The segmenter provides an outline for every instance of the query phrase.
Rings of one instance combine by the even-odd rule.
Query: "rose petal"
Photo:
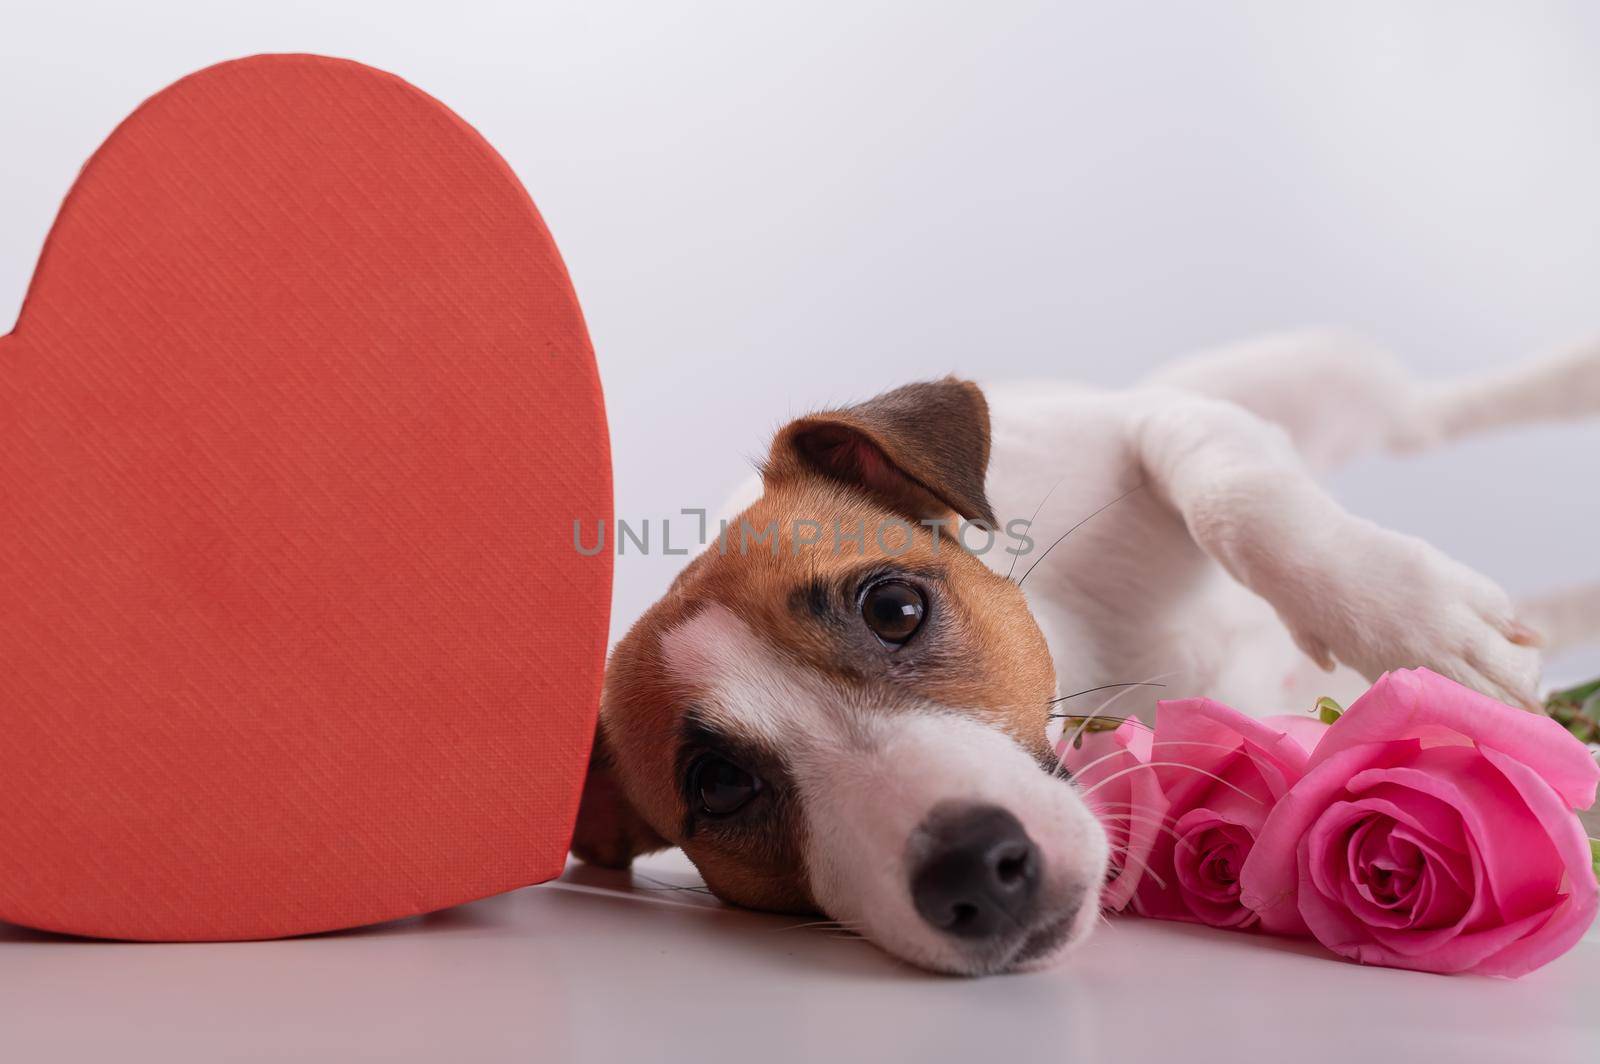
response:
[[[1430,945],[1426,951],[1402,952],[1371,938],[1335,942],[1318,934],[1317,940],[1333,951],[1361,963],[1449,974],[1479,970],[1486,960],[1512,943],[1536,930],[1541,922],[1548,919],[1548,914],[1536,914],[1508,924],[1498,925],[1482,932],[1457,934]]]
[[[1303,885],[1310,888],[1309,873],[1299,861],[1299,845],[1313,823],[1331,803],[1342,799],[1346,783],[1359,771],[1401,763],[1420,748],[1416,742],[1373,743],[1340,751],[1336,756],[1315,759],[1319,762],[1273,807],[1257,834],[1255,844],[1241,871],[1241,903],[1260,914],[1263,930],[1281,934],[1304,935],[1311,933],[1294,900]]]
[[[1600,885],[1595,878],[1590,847],[1581,822],[1564,807],[1564,799],[1530,768],[1495,750],[1485,749],[1483,754],[1503,772],[1547,830],[1551,842],[1563,860],[1566,874],[1564,878],[1565,897],[1558,902],[1547,924],[1480,962],[1474,969],[1481,974],[1515,977],[1538,968],[1566,952],[1583,937],[1600,911]]]
[[[1306,867],[1311,887],[1327,898],[1339,898],[1352,883],[1349,855],[1349,840],[1365,825],[1370,825],[1375,811],[1349,801],[1335,801],[1317,817],[1307,833],[1308,851],[1312,856]]]
[[[1504,919],[1516,919],[1548,907],[1552,875],[1559,875],[1560,859],[1542,825],[1500,770],[1477,749],[1455,746],[1426,748],[1405,765],[1364,771],[1351,779],[1347,789],[1356,794],[1383,784],[1397,785],[1383,792],[1398,805],[1410,801],[1404,790],[1446,802],[1459,814],[1470,839],[1479,854],[1491,901]]]
[[[1163,832],[1147,856],[1147,871],[1131,900],[1131,911],[1141,916],[1149,918],[1198,922],[1193,912],[1182,900],[1182,887],[1177,883],[1175,863],[1176,839]]]
[[[1253,844],[1253,833],[1244,826],[1232,823],[1211,809],[1196,809],[1183,816],[1174,827],[1180,839],[1173,846],[1174,881],[1173,890],[1194,920],[1216,927],[1246,927],[1258,921],[1256,915],[1239,903],[1237,873]],[[1224,861],[1232,861],[1233,873],[1225,877],[1217,873]]]
[[[1223,774],[1241,754],[1248,756],[1260,773],[1273,800],[1280,798],[1305,771],[1308,755],[1303,745],[1270,725],[1208,698],[1159,701],[1154,740],[1159,745],[1155,761],[1178,760],[1201,771],[1159,768],[1167,795],[1175,809],[1187,809],[1202,804],[1199,796],[1216,783],[1201,773]]]
[[[1446,801],[1432,795],[1377,776],[1358,774],[1346,788],[1353,793],[1351,800],[1365,807],[1383,812],[1414,833],[1413,838],[1424,838],[1454,854],[1466,855],[1468,846],[1466,830],[1459,812]],[[1362,784],[1358,789],[1352,782],[1360,779]]]
[[[1456,914],[1469,908],[1473,879],[1472,855],[1450,851],[1438,845],[1437,840],[1415,835],[1404,826],[1396,826],[1390,838],[1407,842],[1424,856],[1425,875],[1413,903],[1414,927],[1429,928],[1445,926],[1457,920]]]
[[[1207,698],[1161,702],[1151,744],[1150,765],[1167,804],[1165,814],[1177,819],[1198,808],[1208,809],[1221,821],[1241,827],[1248,839],[1265,819],[1272,804],[1301,775],[1307,756],[1306,748],[1280,731]],[[1174,859],[1175,840],[1165,835],[1156,837],[1145,859],[1145,872],[1132,895],[1132,908],[1144,916],[1231,925],[1254,921],[1253,915],[1231,902],[1223,907],[1193,894],[1179,882],[1179,868]]]
[[[1570,809],[1587,809],[1594,803],[1600,767],[1584,747],[1551,718],[1514,708],[1425,669],[1396,670],[1384,675],[1331,726],[1311,757],[1312,767],[1358,745],[1398,738],[1413,738],[1431,742],[1471,742],[1497,750],[1528,766],[1551,786]]]
[[[1410,906],[1385,906],[1372,899],[1355,866],[1360,858],[1354,851],[1364,843],[1371,843],[1373,835],[1387,836],[1397,829],[1404,830],[1403,822],[1396,817],[1399,812],[1380,800],[1335,803],[1312,825],[1307,841],[1312,887],[1331,903],[1342,904],[1352,916],[1370,928],[1411,929],[1418,926],[1419,914]],[[1447,920],[1451,925],[1465,917],[1468,910],[1465,892],[1457,889],[1450,895],[1462,902]],[[1440,875],[1450,875],[1450,869],[1438,869]],[[1419,866],[1418,874],[1428,870]]]
[[[1313,752],[1330,726],[1315,717],[1292,715],[1272,715],[1262,719],[1264,723],[1281,732],[1297,743],[1308,755]]]
[[[1120,911],[1128,905],[1144,876],[1167,814],[1167,803],[1153,770],[1138,768],[1151,760],[1151,731],[1131,719],[1112,732],[1092,732],[1081,735],[1081,747],[1071,749],[1065,736],[1057,749],[1076,785],[1086,792],[1086,802],[1106,829],[1113,848],[1113,872],[1102,887],[1101,906],[1108,911]]]
[[[1244,826],[1253,835],[1264,821],[1275,801],[1258,764],[1246,754],[1240,756],[1236,762],[1221,773],[1222,782],[1214,782],[1199,795],[1204,804],[1198,807],[1212,810],[1229,823]],[[1172,812],[1182,812],[1175,807]]]
[[[1469,907],[1452,906],[1449,923],[1435,913],[1436,928],[1394,928],[1389,920],[1373,919],[1370,911],[1354,902],[1350,891],[1329,892],[1322,883],[1322,896],[1301,895],[1300,910],[1314,934],[1339,936],[1326,944],[1344,954],[1426,970],[1455,971],[1473,967],[1518,937],[1501,929],[1509,926],[1528,927],[1526,917],[1537,917],[1553,903],[1553,877],[1560,876],[1539,824],[1492,764],[1471,747],[1423,748],[1407,765],[1358,772],[1347,787],[1350,792],[1378,791],[1415,814],[1434,808],[1433,799],[1448,802],[1467,827],[1467,848],[1475,855],[1472,886],[1464,893]],[[1354,933],[1346,921],[1334,920],[1329,910],[1342,905],[1365,926],[1365,935]],[[1322,843],[1313,838],[1307,852],[1314,861]],[[1445,869],[1460,868],[1456,862],[1440,862]]]

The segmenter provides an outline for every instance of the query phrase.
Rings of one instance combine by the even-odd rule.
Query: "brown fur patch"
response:
[[[720,897],[753,907],[791,911],[813,908],[804,863],[804,816],[792,787],[784,786],[784,751],[749,752],[771,779],[757,817],[713,822],[700,831],[685,787],[685,723],[705,694],[690,677],[675,677],[663,653],[662,637],[711,604],[721,605],[755,633],[777,658],[808,670],[881,714],[932,703],[1002,730],[1045,763],[1050,757],[1044,731],[1055,678],[1047,646],[1018,588],[959,547],[958,516],[996,524],[983,488],[990,447],[987,402],[975,384],[947,378],[903,387],[852,407],[797,419],[778,433],[763,471],[765,494],[732,524],[725,538],[695,558],[615,648],[607,670],[602,707],[602,739],[573,850],[612,864],[659,845],[681,844]],[[927,605],[921,630],[899,648],[887,646],[867,628],[858,611],[862,585],[878,579],[898,579],[920,590]]]
[[[983,488],[991,444],[987,402],[978,386],[949,376],[941,380],[910,384],[850,407],[797,419],[776,435],[763,474],[768,486],[800,478],[809,473],[864,489],[897,512],[915,518],[936,517],[952,511],[967,519],[997,523]]]
[[[736,525],[724,554],[715,543],[684,570],[664,598],[651,608],[616,647],[608,671],[601,714],[613,770],[637,814],[661,840],[682,845],[720,896],[753,907],[791,911],[811,908],[802,856],[803,811],[791,808],[772,818],[764,838],[708,832],[684,839],[685,801],[679,775],[681,722],[703,692],[673,678],[662,652],[662,636],[711,603],[722,605],[758,635],[773,653],[865,695],[889,713],[899,706],[933,702],[998,727],[1040,757],[1049,755],[1044,732],[1054,679],[1049,652],[1019,590],[941,533],[936,546],[932,529],[897,521],[897,512],[818,476],[774,486],[741,517],[758,530],[776,523],[776,553],[768,543],[740,545]],[[863,574],[906,574],[930,593],[927,645],[890,650],[876,644],[855,610],[853,589]],[[820,521],[829,534],[817,545],[796,544],[796,520]],[[832,529],[865,530],[861,546],[831,539]],[[814,599],[825,591],[827,617]],[[797,617],[797,596],[809,615]],[[813,530],[800,526],[802,541]]]

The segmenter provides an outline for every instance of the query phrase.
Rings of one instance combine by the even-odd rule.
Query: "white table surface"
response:
[[[1345,965],[1298,943],[1125,918],[1103,927],[1076,957],[1052,972],[971,981],[922,973],[900,965],[864,942],[795,926],[799,919],[730,910],[708,897],[681,855],[642,860],[631,876],[572,865],[561,880],[431,916],[356,932],[264,943],[177,945],[115,944],[72,940],[0,925],[0,1059],[21,1064],[54,1060],[117,1061],[372,1060],[399,1061],[743,1061],[908,1060],[927,1061],[1342,1061],[1600,1061],[1600,933],[1594,931],[1568,956],[1520,981],[1434,976]]]

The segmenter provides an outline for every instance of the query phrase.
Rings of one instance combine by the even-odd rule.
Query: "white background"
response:
[[[497,145],[532,191],[568,262],[598,350],[614,436],[618,513],[633,522],[720,503],[785,415],[950,370],[990,378],[1049,374],[1121,386],[1174,353],[1267,330],[1328,323],[1368,332],[1430,376],[1483,368],[1600,333],[1600,5],[1589,3],[721,3],[329,3],[0,3],[0,322],[12,321],[55,210],[83,160],[137,102],[193,68],[261,51],[313,51],[354,58],[397,72],[452,106]],[[1359,512],[1427,537],[1521,593],[1600,578],[1600,425],[1500,436],[1403,463],[1375,460],[1339,475],[1337,490]],[[619,631],[662,590],[682,558],[620,558],[614,628]]]
[[[400,74],[454,107],[498,146],[530,188],[565,254],[596,342],[612,420],[620,513],[635,520],[718,503],[785,415],[950,370],[993,378],[1050,374],[1121,386],[1177,351],[1306,323],[1351,326],[1389,343],[1428,376],[1473,371],[1600,332],[1600,5],[1589,3],[804,3],[328,3],[0,3],[0,323],[11,321],[58,203],[84,159],[138,101],[196,67],[260,51],[315,51],[358,59]],[[1081,960],[1052,973],[968,984],[911,974],[868,946],[785,929],[796,921],[684,904],[699,895],[575,868],[562,886],[542,887],[387,930],[252,946],[132,947],[63,942],[0,926],[0,1039],[21,1056],[271,1059],[319,1047],[336,1059],[853,1059],[1376,1059],[1591,1060],[1599,1037],[1600,938],[1519,984],[1352,969],[1304,947],[1182,927],[1124,922],[1094,938]],[[1337,492],[1358,511],[1429,538],[1523,593],[1600,576],[1600,425],[1522,431],[1405,462],[1373,460],[1340,475]],[[660,593],[680,558],[619,561],[617,628]],[[672,883],[694,878],[668,857],[646,866]],[[1594,653],[1573,671],[1600,672]]]

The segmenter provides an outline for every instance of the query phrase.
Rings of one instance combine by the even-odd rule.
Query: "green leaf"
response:
[[[1592,681],[1563,690],[1554,692],[1549,697],[1547,702],[1556,702],[1576,704],[1582,704],[1600,695],[1600,678]]]
[[[1600,839],[1590,837],[1589,842],[1591,851],[1593,868],[1597,879],[1600,880]]]
[[[1326,696],[1318,698],[1316,705],[1319,720],[1324,724],[1331,725],[1335,723],[1344,712],[1343,707],[1335,700]]]
[[[1588,743],[1600,743],[1600,678],[1581,685],[1552,693],[1547,699],[1545,705],[1546,713],[1564,727],[1579,740]]]

